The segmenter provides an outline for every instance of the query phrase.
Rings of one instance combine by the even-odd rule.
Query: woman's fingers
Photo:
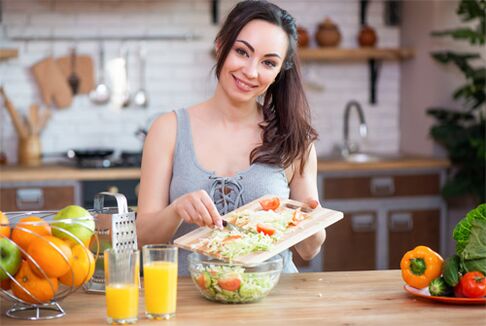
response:
[[[222,223],[222,219],[215,205],[207,193],[205,191],[205,195],[202,196],[202,201],[212,221],[212,223],[211,224],[216,226],[217,227],[221,228],[223,227]]]
[[[197,213],[197,214],[200,218],[202,223],[207,226],[212,226],[213,222],[211,217],[201,198],[200,200],[195,201],[192,203],[193,207]]]

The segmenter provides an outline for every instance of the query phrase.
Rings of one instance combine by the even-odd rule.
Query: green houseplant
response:
[[[429,108],[426,112],[436,120],[430,130],[432,138],[446,149],[452,165],[451,172],[442,190],[442,194],[446,198],[460,197],[466,195],[473,195],[478,202],[485,202],[485,163],[486,159],[485,144],[485,111],[486,91],[485,86],[486,70],[485,59],[481,57],[479,53],[459,53],[451,51],[432,52],[432,57],[437,61],[443,64],[453,64],[463,73],[466,83],[453,92],[453,97],[460,106],[456,109],[437,107]],[[486,10],[486,0],[461,0],[457,12],[463,23],[467,23],[467,26],[445,31],[433,32],[432,36],[441,37],[447,36],[460,41],[466,41],[473,46],[477,46],[479,51],[484,51],[486,24],[485,16]]]

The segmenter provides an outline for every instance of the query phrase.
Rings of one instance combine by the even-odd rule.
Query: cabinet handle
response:
[[[38,209],[39,210],[43,208],[44,204],[44,199],[43,190],[40,188],[26,188],[22,189],[16,189],[16,203],[17,209],[22,210],[34,210]]]
[[[355,214],[357,215],[352,215],[351,219],[351,223],[352,231],[355,232],[374,232],[376,228],[376,219],[374,215],[370,214]]]
[[[390,217],[388,221],[388,225],[389,231],[394,232],[409,232],[413,230],[413,221],[412,214],[410,213],[393,213]]]
[[[371,179],[370,190],[373,195],[378,196],[390,196],[394,194],[395,192],[394,179],[391,177],[375,177]]]

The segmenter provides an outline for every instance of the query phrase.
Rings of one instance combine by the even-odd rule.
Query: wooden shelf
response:
[[[4,60],[12,58],[16,58],[18,55],[18,50],[16,49],[14,49],[0,48],[0,60]]]
[[[415,55],[413,49],[389,48],[334,48],[300,48],[298,51],[300,59],[303,61],[332,61],[345,60],[349,61],[356,60],[368,60],[372,59],[381,60],[403,60],[411,58]]]

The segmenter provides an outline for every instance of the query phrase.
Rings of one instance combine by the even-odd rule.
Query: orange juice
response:
[[[106,293],[107,315],[110,318],[116,320],[122,320],[136,318],[138,317],[138,312],[139,290],[138,286],[134,284],[119,284],[115,283],[106,286]]]
[[[151,315],[161,315],[160,317],[164,318],[169,317],[163,315],[170,315],[175,313],[176,309],[177,285],[177,263],[166,261],[155,261],[143,265],[144,277],[145,307],[146,312]]]

